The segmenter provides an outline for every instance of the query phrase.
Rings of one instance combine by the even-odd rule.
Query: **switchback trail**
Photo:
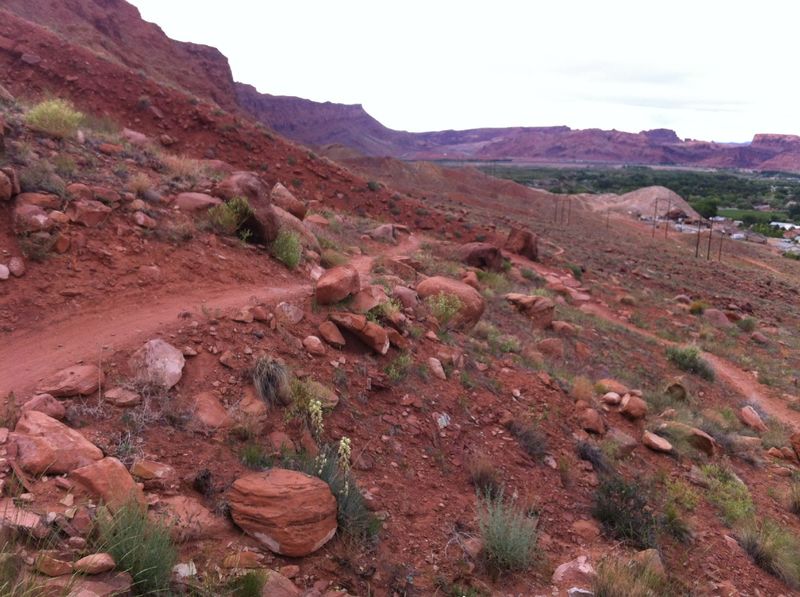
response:
[[[26,397],[45,378],[64,368],[80,362],[101,364],[104,359],[125,346],[139,344],[170,329],[177,321],[181,312],[207,310],[212,312],[223,311],[257,303],[270,305],[308,297],[313,291],[313,282],[296,280],[281,286],[269,286],[267,282],[257,285],[225,287],[192,287],[184,289],[166,288],[160,294],[126,300],[119,297],[91,306],[79,314],[64,319],[37,324],[36,328],[18,330],[5,337],[0,348],[0,398],[4,399],[12,390],[19,397]],[[413,234],[394,246],[388,246],[380,256],[390,256],[414,252],[421,241]],[[363,277],[369,272],[375,257],[359,256],[350,261]]]

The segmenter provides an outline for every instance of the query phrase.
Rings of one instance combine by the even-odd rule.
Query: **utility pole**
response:
[[[671,210],[671,195],[668,200],[668,207],[665,219],[665,228],[664,239],[666,240],[668,236],[669,223],[670,219],[669,218],[669,214]]]
[[[701,231],[701,220],[699,217],[698,222],[698,224],[696,236],[696,245],[695,258],[698,258],[699,254],[700,235]]]
[[[567,220],[567,224],[568,226],[571,222],[571,215],[572,197],[568,197],[568,207]]]
[[[721,262],[722,248],[723,243],[725,235],[723,230],[723,232],[720,238],[719,250],[718,257],[718,262]]]
[[[654,210],[653,221],[652,234],[652,238],[654,238],[655,234],[657,218],[658,198],[656,198],[655,201]]]
[[[710,253],[712,240],[713,232],[713,220],[710,220],[709,237],[708,241],[707,256],[707,260],[710,260]]]

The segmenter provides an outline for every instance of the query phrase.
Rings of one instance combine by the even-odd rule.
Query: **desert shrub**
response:
[[[758,566],[780,579],[794,589],[800,588],[800,542],[792,535],[791,531],[773,521],[768,519],[760,522],[752,522],[739,531],[738,536],[739,543]]]
[[[412,359],[410,354],[406,353],[402,353],[393,359],[385,368],[385,372],[391,381],[397,383],[406,377],[412,365]]]
[[[757,322],[754,318],[750,317],[746,317],[735,322],[739,329],[745,332],[752,332],[756,329]]]
[[[142,196],[144,193],[152,188],[152,182],[146,174],[140,172],[133,176],[128,181],[128,189],[138,196]]]
[[[528,268],[521,268],[520,273],[523,278],[531,282],[541,282],[542,278],[534,271]]]
[[[715,374],[713,369],[709,363],[704,359],[700,355],[699,349],[693,346],[685,347],[673,347],[671,346],[666,349],[667,358],[680,369],[697,375],[709,381],[713,381]]]
[[[468,466],[469,480],[480,496],[496,497],[501,491],[501,485],[499,473],[497,469],[489,458],[483,455],[478,455],[471,459]]]
[[[526,454],[535,460],[541,460],[545,456],[547,449],[547,439],[543,432],[536,426],[531,423],[521,423],[517,421],[512,421],[508,426],[508,430],[516,439]]]
[[[251,377],[259,398],[270,406],[288,403],[291,397],[291,393],[288,370],[284,364],[267,356],[262,356],[256,362],[253,368]]]
[[[334,446],[324,445],[316,457],[298,456],[284,459],[283,466],[320,478],[328,484],[337,502],[337,518],[339,529],[349,538],[361,543],[374,539],[380,530],[380,522],[367,508],[362,494],[347,464],[343,467],[343,462]]]
[[[699,300],[695,300],[690,303],[689,312],[694,315],[699,315],[703,314],[705,310],[708,306],[704,301]]]
[[[789,511],[800,517],[800,481],[793,481],[790,486],[789,495]]]
[[[251,469],[256,470],[261,470],[270,467],[272,464],[272,460],[261,445],[253,443],[248,443],[241,450],[239,457],[242,464]]]
[[[46,260],[55,245],[56,240],[53,236],[45,234],[35,234],[22,235],[18,237],[18,244],[24,256],[32,261],[38,262],[42,262]]]
[[[327,248],[322,250],[320,262],[321,266],[327,269],[346,264],[348,260],[347,256],[333,249]]]
[[[515,502],[505,498],[502,489],[497,496],[485,496],[478,501],[478,521],[483,544],[483,558],[488,570],[494,575],[504,572],[527,570],[535,557],[537,538],[537,520],[518,507]]]
[[[686,543],[692,538],[692,532],[688,524],[682,515],[679,508],[675,503],[668,501],[664,506],[663,511],[659,519],[659,528],[681,543]]]
[[[46,160],[38,160],[21,170],[20,175],[20,184],[23,192],[47,192],[55,194],[61,197],[65,195],[65,186],[64,182],[55,172],[52,165]]]
[[[792,428],[788,427],[786,424],[775,418],[766,416],[765,414],[759,413],[766,422],[767,430],[761,434],[762,446],[767,450],[774,447],[779,449],[791,444],[789,439],[792,434]]]
[[[201,161],[183,156],[165,155],[160,159],[168,175],[174,180],[183,180],[191,182],[197,182],[209,172],[206,165]]]
[[[701,468],[709,484],[707,499],[718,508],[725,523],[731,525],[753,517],[755,513],[755,508],[747,486],[728,469],[720,465],[710,464]]]
[[[227,587],[230,592],[231,597],[261,597],[263,589],[267,579],[267,575],[263,572],[259,571],[250,571],[229,581]]]
[[[571,272],[576,280],[581,281],[583,276],[584,271],[582,266],[575,264],[567,264],[567,267]]]
[[[592,465],[594,471],[601,474],[609,474],[613,472],[613,467],[609,464],[607,456],[602,449],[597,446],[585,441],[579,441],[576,445],[576,451],[579,457]]]
[[[31,108],[26,115],[26,121],[29,127],[57,138],[71,137],[76,134],[78,128],[84,119],[84,115],[75,109],[70,102],[60,99],[53,99],[43,101]]]
[[[290,269],[294,269],[300,264],[302,253],[302,245],[299,236],[294,232],[283,229],[278,234],[271,247],[272,255]]]
[[[246,197],[236,197],[228,201],[220,204],[213,207],[208,210],[209,219],[211,224],[215,231],[222,234],[231,235],[236,234],[247,220],[253,215],[253,211]]]
[[[169,588],[172,569],[178,559],[178,551],[172,542],[168,527],[149,519],[146,513],[136,501],[132,500],[112,513],[105,511],[98,515],[98,534],[97,545],[98,551],[106,551],[113,556],[119,570],[128,572],[133,577],[133,589],[136,594],[144,595],[165,593]]]
[[[590,380],[584,376],[578,376],[573,381],[571,391],[572,396],[576,401],[581,400],[590,403],[594,395],[594,386]]]
[[[626,563],[616,558],[610,557],[604,559],[598,564],[595,577],[592,582],[592,589],[595,597],[660,597],[672,594],[666,578],[654,572],[651,567],[647,567],[635,562]]]
[[[495,272],[479,270],[476,273],[479,281],[484,285],[498,293],[505,293],[510,291],[512,286],[508,279],[504,274]]]
[[[655,547],[657,525],[646,498],[644,489],[636,482],[628,482],[620,476],[608,476],[602,480],[595,494],[592,515],[598,519],[607,533],[612,537],[626,542],[639,549],[645,549]]]
[[[431,313],[442,327],[447,327],[463,306],[463,304],[459,297],[445,293],[438,294],[429,296],[425,301]]]
[[[379,182],[375,181],[369,181],[367,184],[368,189],[373,192],[377,192],[381,188],[381,184]]]
[[[53,167],[56,174],[61,177],[68,178],[68,179],[74,176],[77,170],[77,165],[74,159],[68,155],[64,154],[59,154],[53,158]]]

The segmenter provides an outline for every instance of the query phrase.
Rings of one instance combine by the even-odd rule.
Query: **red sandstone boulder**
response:
[[[478,268],[499,271],[502,269],[504,261],[500,249],[488,243],[480,242],[465,243],[458,249],[457,254],[459,260],[468,265]]]
[[[328,485],[320,479],[299,472],[276,468],[265,472],[250,474],[236,480],[228,493],[228,500],[233,521],[244,531],[258,540],[273,552],[292,557],[303,557],[316,551],[332,538],[337,528],[337,503]]]
[[[23,413],[18,422],[13,433],[9,435],[9,443],[16,447],[18,461],[23,470],[33,475],[66,473],[103,458],[102,451],[89,441],[81,433],[38,411],[30,410]]]
[[[472,327],[480,320],[485,308],[485,301],[479,292],[470,286],[459,281],[444,277],[434,276],[421,281],[416,288],[418,295],[423,299],[444,294],[457,297],[461,304],[460,308],[453,323],[457,327],[468,329]]]
[[[142,490],[135,482],[126,468],[117,458],[107,457],[91,464],[76,469],[71,472],[71,478],[89,493],[100,500],[113,512],[131,501],[145,507],[145,499]]]
[[[89,395],[97,391],[100,385],[104,380],[104,374],[94,365],[78,365],[61,370],[46,380],[39,386],[39,392],[56,397],[83,395]]]
[[[326,271],[317,281],[315,293],[317,303],[321,305],[328,305],[336,303],[343,300],[349,296],[358,293],[360,289],[360,280],[358,272],[354,267],[347,265],[342,266],[338,266]]]
[[[270,198],[272,203],[280,207],[300,220],[304,220],[307,210],[306,205],[292,194],[285,186],[280,183],[276,183],[270,194]]]
[[[529,231],[516,228],[512,228],[506,241],[504,248],[508,251],[525,257],[533,261],[538,260],[538,237]]]
[[[387,332],[379,325],[370,321],[363,315],[348,313],[331,313],[329,316],[332,322],[339,327],[353,334],[366,345],[379,354],[384,355],[388,352],[390,343]]]

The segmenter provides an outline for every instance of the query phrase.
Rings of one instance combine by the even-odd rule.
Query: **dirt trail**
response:
[[[11,390],[21,397],[27,396],[43,378],[80,361],[99,362],[124,346],[141,343],[171,328],[178,320],[179,315],[185,311],[199,312],[204,308],[212,312],[229,310],[256,303],[273,305],[283,301],[297,300],[311,295],[314,285],[310,282],[292,281],[283,286],[269,286],[266,280],[265,284],[240,287],[193,287],[181,294],[173,288],[165,288],[161,296],[149,296],[144,304],[141,298],[126,301],[117,297],[105,303],[95,304],[80,314],[61,320],[44,322],[33,329],[18,330],[6,337],[0,347],[0,397],[6,397]],[[381,255],[396,255],[417,250],[420,240],[412,234],[394,247],[389,247]],[[350,261],[363,277],[370,271],[374,257],[359,256]]]
[[[738,256],[739,259],[757,267],[765,269],[773,273],[778,274],[784,273],[777,269],[762,261],[755,259],[743,256]]]
[[[761,407],[770,415],[800,431],[800,413],[789,408],[784,400],[776,396],[767,388],[761,384],[750,374],[731,362],[719,356],[703,351],[702,355],[713,367],[718,377],[746,400],[754,403]],[[623,327],[636,334],[654,341],[665,347],[679,345],[640,328],[621,318],[605,306],[598,303],[586,303],[581,306],[581,310],[600,318]],[[565,274],[542,264],[531,262],[523,258],[515,256],[511,260],[533,268],[541,275],[563,275]]]

